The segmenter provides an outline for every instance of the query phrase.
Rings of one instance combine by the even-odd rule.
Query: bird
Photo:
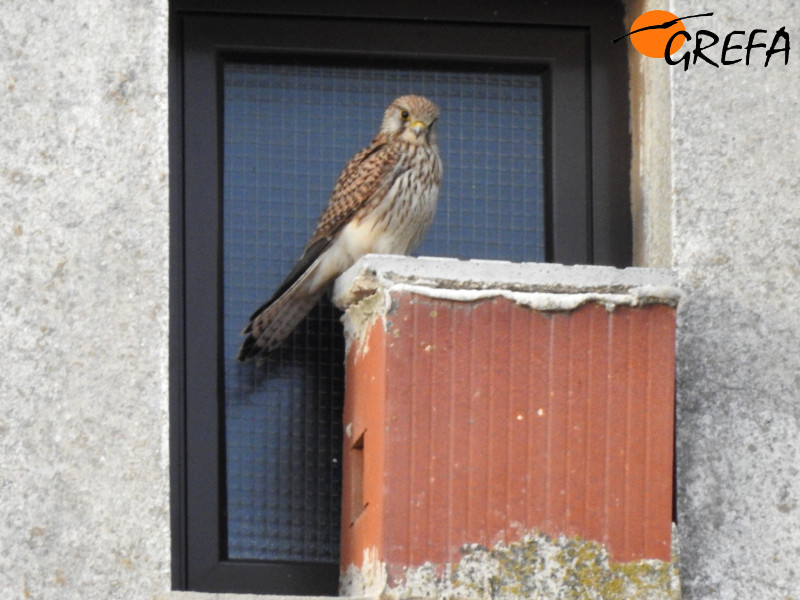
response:
[[[260,362],[279,346],[316,304],[334,280],[366,253],[409,254],[418,246],[434,218],[443,172],[437,141],[437,122],[441,111],[431,100],[418,95],[404,95],[391,102],[384,113],[378,133],[369,145],[351,159],[338,177],[327,205],[320,215],[316,228],[297,262],[272,296],[252,314],[241,334],[245,337],[236,358],[242,362],[254,357]]]

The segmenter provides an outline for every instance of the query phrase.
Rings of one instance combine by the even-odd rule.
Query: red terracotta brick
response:
[[[405,292],[393,295],[394,310],[371,326],[364,339],[352,344],[347,360],[345,421],[348,431],[344,470],[342,566],[361,566],[365,549],[386,564],[391,578],[399,578],[404,567],[457,562],[461,545],[475,542],[486,546],[518,540],[524,532],[536,530],[552,536],[577,536],[604,544],[615,562],[649,559],[670,560],[675,309],[667,305],[617,306],[613,312],[594,302],[572,311],[539,312],[502,298],[472,302],[442,300]]]

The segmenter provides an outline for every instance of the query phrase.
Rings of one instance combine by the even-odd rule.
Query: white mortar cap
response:
[[[391,256],[370,254],[361,258],[335,282],[332,299],[342,310],[366,297],[378,293],[390,294],[403,291],[434,297],[468,302],[500,296],[539,310],[572,310],[587,302],[601,302],[611,309],[618,305],[668,304],[674,306],[680,301],[681,293],[675,284],[676,278],[672,271],[663,269],[633,268],[618,269],[613,267],[582,265],[570,266],[548,263],[514,263],[505,261],[477,260],[464,261],[452,258]]]

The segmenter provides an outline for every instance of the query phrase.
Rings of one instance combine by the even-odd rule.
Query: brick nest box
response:
[[[670,564],[671,555],[674,401],[675,312],[679,297],[670,272],[660,270],[395,257],[370,255],[362,259],[336,282],[333,299],[343,310],[347,339],[342,544],[342,593],[406,597],[428,594],[470,597],[468,590],[511,583],[503,552],[514,549],[527,579],[514,587],[533,598],[537,569],[552,574],[562,567],[573,588],[580,575],[568,570],[599,565],[611,574],[593,579],[595,586],[614,578],[614,565],[642,562]],[[437,589],[426,592],[411,588],[423,580]]]

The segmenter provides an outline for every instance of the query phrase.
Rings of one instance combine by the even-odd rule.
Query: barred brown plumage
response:
[[[440,111],[429,99],[410,94],[394,100],[385,111],[380,130],[370,145],[353,157],[339,176],[327,206],[320,217],[317,227],[300,258],[273,296],[253,314],[242,332],[246,337],[237,355],[240,361],[265,354],[278,347],[321,297],[331,282],[366,253],[408,254],[420,243],[434,217],[443,170],[437,144],[435,125]]]

